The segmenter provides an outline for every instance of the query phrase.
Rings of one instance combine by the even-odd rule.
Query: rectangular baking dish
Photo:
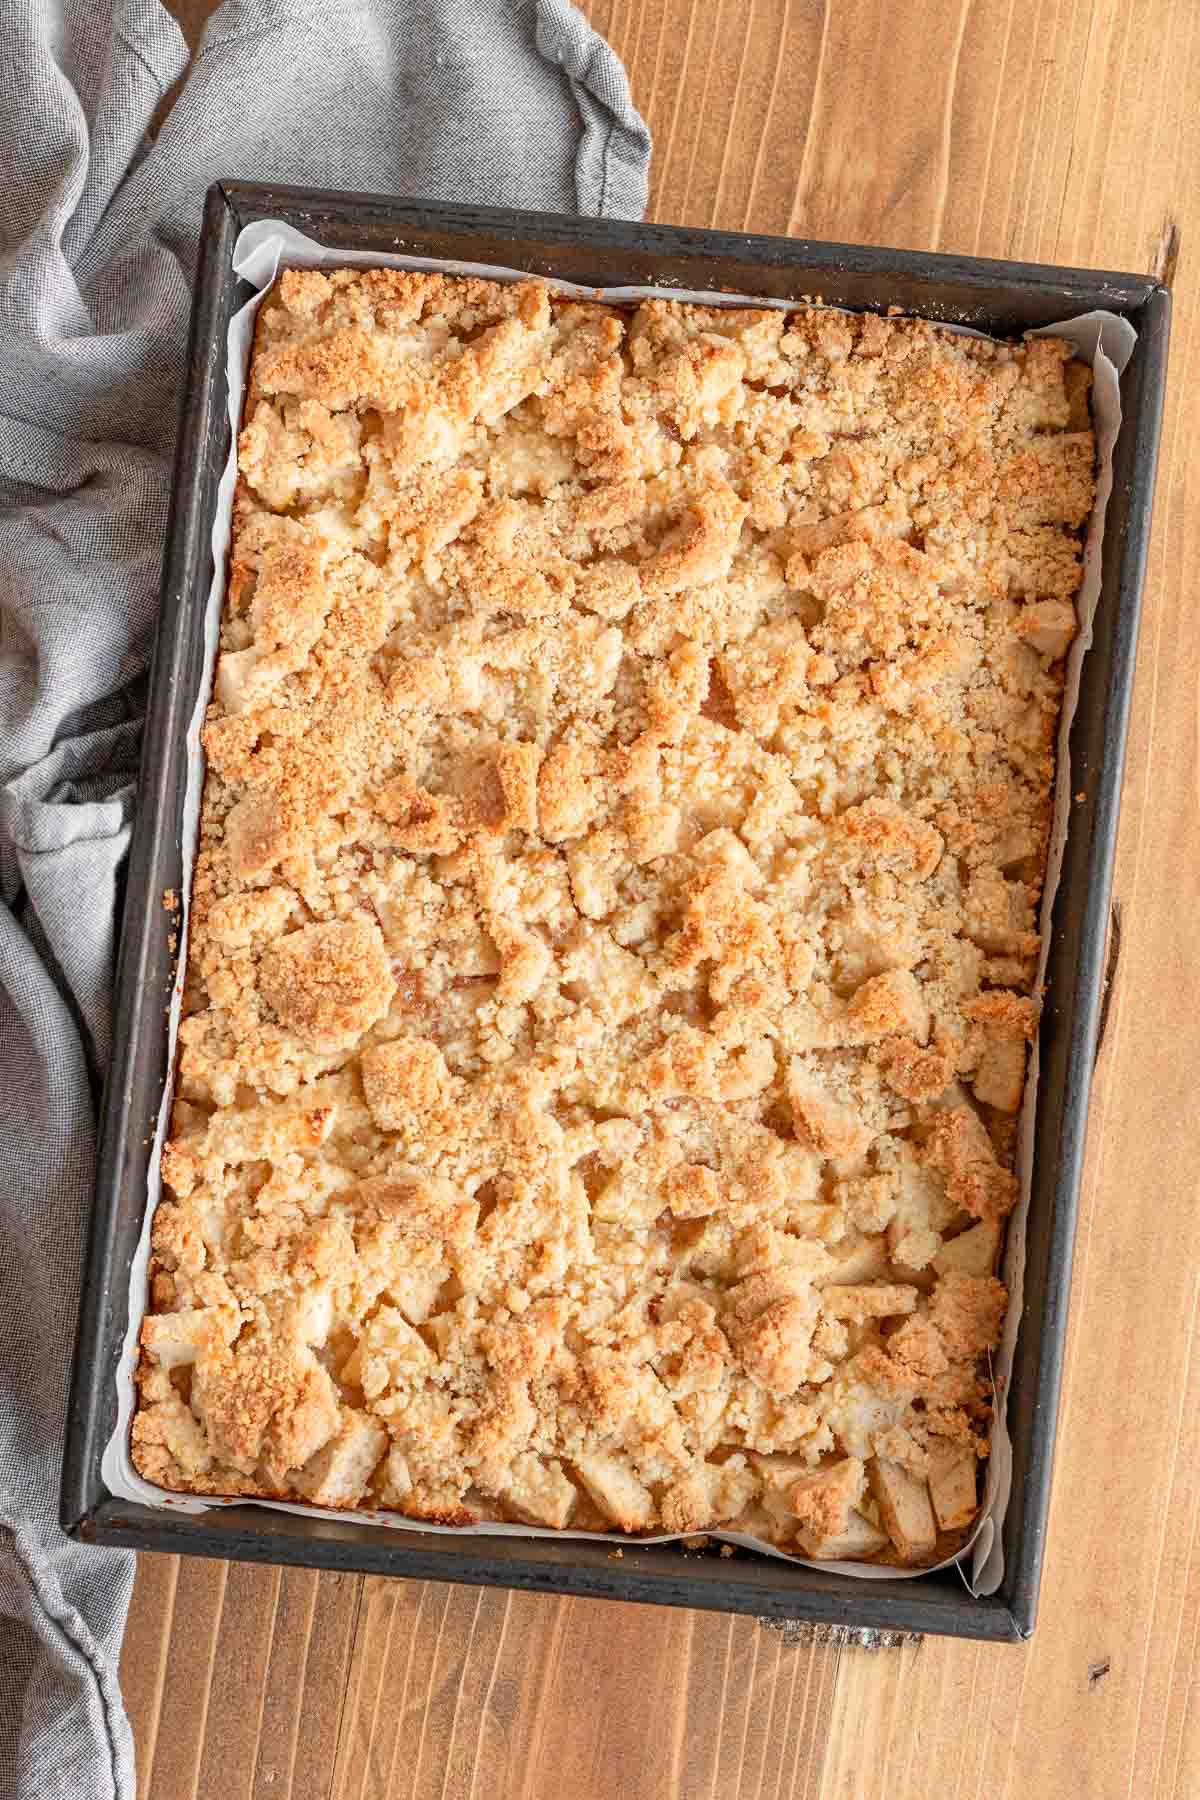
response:
[[[227,182],[209,190],[201,242],[176,471],[117,978],[113,1056],[104,1103],[96,1193],[65,1446],[60,1518],[71,1537],[98,1544],[714,1609],[758,1615],[1016,1642],[1033,1631],[1045,1541],[1084,1132],[1100,1019],[1113,859],[1165,375],[1171,296],[1148,277],[365,196]],[[1006,1575],[997,1595],[973,1598],[954,1568],[910,1579],[861,1581],[743,1551],[732,1561],[710,1551],[624,1542],[619,1558],[606,1543],[383,1531],[349,1517],[336,1522],[239,1505],[195,1515],[154,1510],[111,1496],[101,1478],[101,1455],[115,1423],[115,1370],[128,1320],[130,1263],[143,1220],[149,1154],[167,1070],[167,1003],[175,973],[172,916],[162,907],[163,890],[180,887],[186,728],[202,673],[202,617],[212,575],[211,529],[218,481],[230,447],[224,387],[227,324],[247,292],[231,271],[231,251],[240,228],[275,217],[328,245],[497,264],[593,285],[646,284],[811,299],[853,308],[889,306],[1005,336],[1096,308],[1125,315],[1140,335],[1122,382],[1123,417],[1103,545],[1103,589],[1071,738],[1073,782],[1084,797],[1074,808],[1052,925],[1027,1253],[1025,1307],[1008,1401],[1015,1470],[1004,1532]]]

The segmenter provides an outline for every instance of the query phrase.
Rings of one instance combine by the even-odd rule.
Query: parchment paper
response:
[[[236,470],[236,444],[257,309],[281,267],[393,266],[510,281],[527,279],[527,272],[486,265],[325,248],[278,220],[246,226],[234,247],[233,268],[256,292],[231,320],[228,337],[228,409],[234,442],[219,487],[212,533],[214,572],[205,618],[206,671],[187,733],[188,771],[182,830],[183,873],[179,960],[169,1022],[169,1057],[173,1072],[186,956],[190,894],[204,772],[200,734],[211,691],[225,587]],[[1059,738],[1050,848],[1041,914],[1042,946],[1036,984],[1044,981],[1051,909],[1059,878],[1072,795],[1068,749],[1083,656],[1089,646],[1100,587],[1100,557],[1104,514],[1112,483],[1112,452],[1121,420],[1119,377],[1137,343],[1130,323],[1109,312],[1092,312],[1032,333],[1067,338],[1094,371],[1093,410],[1099,465],[1096,499],[1086,538],[1078,609],[1081,627],[1068,655]],[[561,1531],[486,1521],[471,1528],[436,1526],[385,1511],[362,1509],[346,1512],[278,1501],[172,1494],[142,1479],[129,1458],[129,1431],[136,1400],[138,1336],[147,1305],[151,1221],[161,1188],[160,1164],[173,1102],[174,1073],[164,1089],[150,1166],[145,1222],[130,1269],[130,1318],[117,1372],[119,1416],[102,1460],[102,1475],[111,1493],[153,1507],[193,1513],[240,1503],[305,1515],[372,1523],[389,1530],[590,1539],[613,1544],[614,1534]],[[992,1364],[997,1398],[980,1517],[967,1544],[938,1568],[959,1561],[968,1587],[977,1596],[996,1592],[1004,1573],[1001,1528],[1011,1488],[1012,1452],[1005,1420],[1006,1400],[1021,1312],[1038,1070],[1038,1045],[1034,1041],[1016,1141],[1019,1201],[1009,1221],[1002,1271],[1011,1298],[1000,1344]],[[670,288],[670,298],[722,307],[753,305],[787,310],[797,302]],[[864,1580],[904,1578],[930,1570],[824,1560],[814,1566]],[[639,286],[589,290],[568,282],[551,282],[558,293],[612,302],[638,301],[665,289]],[[808,1561],[736,1530],[710,1530],[704,1535],[794,1562]],[[636,1539],[646,1545],[671,1541],[678,1533]],[[938,322],[940,328],[980,337],[979,332]]]

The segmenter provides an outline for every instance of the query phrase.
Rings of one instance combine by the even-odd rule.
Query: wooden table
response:
[[[1200,1054],[1196,696],[1200,651],[1189,556],[1200,555],[1200,397],[1189,400],[1199,306],[1191,240],[1200,228],[1200,5],[1187,0],[592,0],[588,13],[623,58],[656,142],[651,214],[661,220],[1135,270],[1174,280],[1176,310],[1170,387],[1117,872],[1122,928],[1112,1007],[1096,1080],[1041,1625],[1030,1646],[993,1648],[936,1640],[889,1652],[791,1646],[747,1619],[144,1556],[129,1625],[123,1681],[140,1751],[140,1794],[158,1800],[744,1800],[1189,1800],[1200,1793],[1200,1481],[1196,1093]],[[211,9],[205,0],[177,0],[189,29]]]

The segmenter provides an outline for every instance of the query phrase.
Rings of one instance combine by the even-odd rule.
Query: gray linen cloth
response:
[[[644,208],[650,144],[615,56],[566,0],[228,0],[214,17],[156,141],[147,137],[155,111],[190,61],[181,31],[157,0],[0,0],[0,919],[0,1796],[134,1799],[133,1750],[117,1684],[117,1660],[132,1578],[132,1557],[76,1547],[56,1527],[64,1413],[93,1167],[95,1106],[108,1052],[119,877],[133,811],[144,676],[151,645],[191,283],[204,188],[220,176],[266,179],[637,218]]]

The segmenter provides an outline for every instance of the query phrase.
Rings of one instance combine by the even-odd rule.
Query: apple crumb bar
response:
[[[1034,987],[1058,717],[1095,475],[1087,370],[1060,340],[980,341],[910,318],[649,301],[624,308],[557,297],[545,285],[351,269],[284,272],[260,310],[242,433],[230,574],[212,706],[173,1119],[164,1161],[131,1449],[139,1472],[165,1489],[375,1508],[462,1526],[484,1519],[638,1534],[734,1527],[806,1556],[925,1563],[954,1549],[974,1519],[1006,1293],[994,1274],[1003,1221],[1017,1199],[1013,1139],[1039,1003]]]

